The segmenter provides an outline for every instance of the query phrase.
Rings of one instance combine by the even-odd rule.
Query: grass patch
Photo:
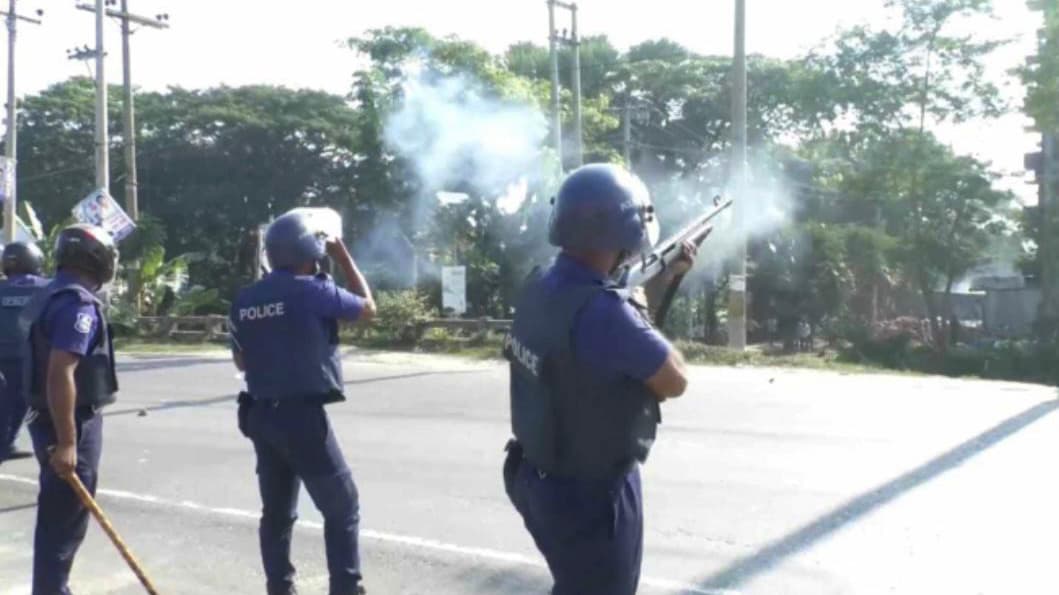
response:
[[[190,354],[206,352],[228,352],[227,344],[211,342],[166,342],[155,340],[145,340],[130,338],[115,338],[115,351],[126,354],[157,354],[161,353],[172,354]]]
[[[345,342],[361,348],[388,351],[411,353],[443,354],[478,360],[498,360],[502,358],[501,352],[503,340],[499,335],[490,335],[483,337],[460,337],[450,333],[440,332],[428,332],[418,343],[412,344],[406,341],[395,341],[385,337],[364,337]]]
[[[697,342],[677,341],[676,345],[684,355],[688,363],[693,364],[738,367],[768,367],[799,368],[815,370],[827,370],[851,373],[900,373],[880,366],[844,361],[838,351],[827,350],[820,352],[787,354],[777,353],[770,353],[759,347],[751,347],[742,352],[736,351],[723,347],[702,344]]]

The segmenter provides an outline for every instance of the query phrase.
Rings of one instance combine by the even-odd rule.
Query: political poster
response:
[[[95,191],[77,204],[72,211],[74,217],[77,221],[98,226],[108,232],[118,243],[135,230],[135,224],[115,200],[104,190],[100,189]]]

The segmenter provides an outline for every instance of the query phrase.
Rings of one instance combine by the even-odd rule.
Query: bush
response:
[[[416,342],[416,323],[436,317],[438,312],[430,305],[427,296],[414,290],[398,290],[394,291],[382,291],[375,295],[378,311],[376,317],[370,325],[358,325],[351,333],[353,340],[375,345],[410,346]]]

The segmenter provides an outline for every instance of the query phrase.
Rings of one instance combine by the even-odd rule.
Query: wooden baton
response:
[[[71,473],[64,478],[71,486],[83,504],[90,512],[115,546],[130,568],[142,584],[149,595],[158,595],[157,591],[139,563],[105,515],[103,511],[75,473]]]

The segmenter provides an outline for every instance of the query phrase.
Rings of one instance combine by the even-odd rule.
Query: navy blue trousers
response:
[[[5,360],[0,363],[0,373],[3,377],[3,381],[0,381],[0,458],[13,450],[17,436],[27,411],[27,407],[24,399],[20,393],[21,381],[21,362]]]
[[[290,557],[293,526],[297,518],[297,506],[300,486],[303,482],[315,505],[324,517],[324,534],[330,581],[329,595],[349,595],[357,593],[361,578],[358,544],[359,518],[359,501],[357,489],[322,405],[296,402],[279,404],[259,402],[243,406],[241,428],[254,444],[257,460],[257,471],[263,507],[259,533],[263,563],[269,595],[283,595],[293,591],[295,570]]]
[[[638,589],[643,547],[643,525],[641,481],[638,467],[618,478],[603,481],[553,477],[541,474],[526,460],[510,460],[521,455],[509,453],[509,459],[505,464],[505,483],[509,495],[550,569],[554,582],[552,595],[634,595]]]
[[[54,428],[48,416],[41,416],[30,423],[28,427],[40,469],[36,527],[34,536],[33,595],[69,595],[68,580],[75,556],[86,534],[90,515],[67,482],[54,473],[49,463],[49,449],[57,443]],[[89,410],[79,410],[76,416],[77,438],[77,474],[90,493],[95,494],[102,448],[103,419],[100,415]]]

